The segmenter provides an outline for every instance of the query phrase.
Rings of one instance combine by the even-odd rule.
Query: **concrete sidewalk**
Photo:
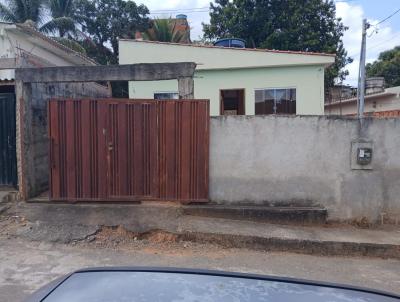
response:
[[[23,222],[22,226],[15,229],[15,234],[31,240],[66,243],[83,241],[93,238],[106,227],[119,227],[139,238],[144,234],[156,231],[171,234],[181,241],[187,241],[216,244],[226,247],[270,251],[286,251],[318,255],[365,256],[400,259],[400,226],[387,226],[377,229],[362,229],[347,225],[302,226],[294,225],[283,225],[215,218],[200,217],[184,215],[180,206],[167,204],[126,205],[116,204],[61,204],[17,203],[6,213]]]
[[[329,255],[367,256],[400,259],[400,227],[388,226],[384,229],[361,229],[349,225],[303,226],[269,224],[221,219],[185,216],[181,218],[180,233],[187,234],[183,237],[188,240],[218,243],[228,247],[241,247],[274,251],[288,251],[308,254]]]

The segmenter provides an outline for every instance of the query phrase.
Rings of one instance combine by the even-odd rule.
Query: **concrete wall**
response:
[[[94,83],[54,83],[50,84],[36,83],[32,83],[32,96],[31,105],[32,115],[32,121],[26,121],[31,123],[32,141],[25,144],[29,147],[29,156],[30,162],[28,163],[33,168],[29,170],[35,172],[30,175],[26,175],[29,179],[29,187],[27,188],[30,196],[35,196],[47,190],[49,185],[49,148],[47,106],[48,101],[52,98],[77,98],[92,97],[94,98],[109,97],[110,91],[107,87]]]
[[[210,164],[210,197],[212,201],[233,203],[238,202],[292,202],[299,205],[313,203],[323,205],[328,209],[329,219],[337,219],[344,220],[365,217],[372,220],[378,219],[381,212],[400,213],[400,119],[366,119],[362,128],[357,120],[309,116],[239,116],[235,117],[216,117],[211,119]],[[351,165],[351,142],[362,138],[373,143],[373,158],[370,170],[352,170]]]
[[[220,114],[220,89],[245,89],[245,111],[246,115],[254,115],[255,107],[255,89],[282,88],[296,88],[296,113],[303,115],[324,115],[324,68],[319,66],[296,66],[294,67],[260,68],[228,70],[198,70],[195,72],[194,85],[195,98],[200,99],[210,99],[210,112],[212,116],[216,116]],[[130,82],[129,87],[129,94],[130,98],[153,98],[155,92],[177,92],[177,81],[173,80],[171,81]]]

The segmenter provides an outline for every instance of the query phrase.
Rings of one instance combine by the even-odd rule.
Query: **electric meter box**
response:
[[[351,169],[354,170],[372,170],[373,168],[373,145],[372,141],[362,140],[355,140],[357,141],[352,141],[351,146],[351,156],[350,161]]]
[[[357,163],[360,165],[367,165],[371,163],[372,159],[372,148],[358,148],[357,151]]]

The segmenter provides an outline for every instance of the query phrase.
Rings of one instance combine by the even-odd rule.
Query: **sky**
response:
[[[377,23],[387,17],[400,8],[400,0],[336,0],[337,17],[342,18],[343,23],[349,28],[345,33],[343,38],[345,47],[349,55],[354,59],[353,63],[346,66],[350,73],[344,84],[356,85],[357,81],[361,35],[362,19],[366,18],[372,25]],[[153,17],[164,17],[173,16],[180,13],[186,14],[192,30],[191,34],[192,40],[197,39],[202,35],[202,29],[201,22],[209,22],[209,16],[208,9],[210,0],[136,0],[136,2],[145,4],[150,10]],[[367,45],[367,54],[366,59],[367,63],[376,60],[380,52],[394,47],[400,44],[400,12],[376,27],[372,27],[368,32]]]

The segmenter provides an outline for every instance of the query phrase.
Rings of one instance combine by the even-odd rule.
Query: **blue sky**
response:
[[[347,3],[350,3],[360,5],[364,8],[365,14],[368,18],[379,19],[379,20],[383,19],[387,16],[393,11],[400,8],[400,0],[379,0],[381,1],[373,0],[356,0]],[[400,14],[395,16],[393,16],[390,20],[386,21],[391,24],[395,28],[400,29]]]
[[[357,81],[358,62],[361,34],[361,23],[363,18],[367,18],[371,24],[375,24],[400,8],[400,0],[336,0],[337,16],[342,18],[344,23],[350,29],[345,33],[344,40],[345,46],[350,56],[354,57],[354,62],[346,67],[351,73],[345,83],[355,85]],[[153,16],[161,17],[171,15],[182,12],[188,14],[188,19],[192,28],[192,39],[198,38],[202,33],[201,22],[208,22],[209,18],[207,10],[210,0],[143,0],[141,1],[153,12],[157,12]],[[379,25],[377,33],[370,34],[370,36],[367,40],[367,62],[372,62],[377,58],[380,52],[400,44],[400,12],[386,22]],[[192,8],[200,8],[195,10]]]

